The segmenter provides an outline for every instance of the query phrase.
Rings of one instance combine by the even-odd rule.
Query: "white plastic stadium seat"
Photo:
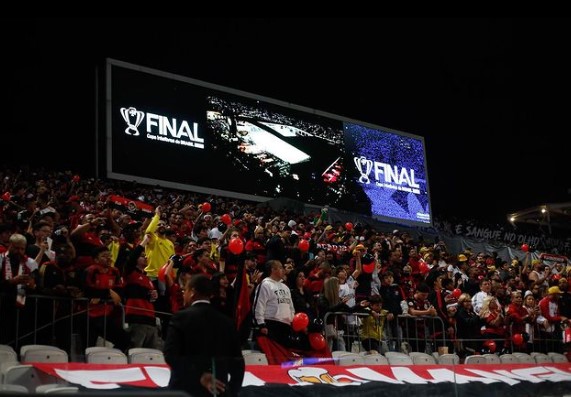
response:
[[[15,365],[8,368],[5,373],[4,380],[4,384],[12,384],[23,385],[30,391],[35,391],[37,387],[43,384],[55,383],[68,384],[64,380],[47,374],[44,372],[37,369],[31,365],[22,364],[20,365]]]
[[[13,350],[4,349],[0,349],[0,363],[7,362],[19,361],[18,360],[17,355],[15,351]]]
[[[16,393],[20,394],[28,394],[29,392],[27,388],[25,386],[16,384],[0,384],[0,395],[5,393],[8,394]]]
[[[547,354],[551,359],[554,363],[568,363],[567,357],[563,354],[555,352],[548,352]]]
[[[486,364],[488,363],[486,358],[480,355],[471,355],[465,357],[464,364]]]
[[[536,363],[536,362],[532,356],[526,353],[520,352],[515,352],[513,353],[512,353],[518,360],[519,363]]]
[[[34,362],[49,363],[66,363],[69,361],[67,352],[62,350],[48,349],[32,349],[26,351],[22,358],[22,363],[30,363]]]
[[[25,345],[21,346],[20,351],[20,358],[22,359],[28,351],[33,350],[61,350],[61,349],[55,346],[50,345],[32,344],[27,344],[29,345]]]
[[[86,355],[86,362],[94,364],[128,364],[128,358],[124,353],[117,349],[108,349],[106,350],[93,351]]]
[[[72,386],[68,386],[66,387],[61,387],[47,390],[44,394],[65,394],[78,393],[79,389],[78,387]]]
[[[438,364],[451,365],[457,365],[460,363],[460,359],[458,355],[453,353],[449,354],[443,354],[438,357]]]
[[[247,353],[243,355],[245,362],[246,365],[268,365],[268,361],[266,356],[264,353],[260,352],[254,352],[250,353]]]
[[[517,357],[512,354],[504,354],[500,356],[500,360],[502,364],[507,364],[505,363],[512,364],[516,364],[520,363]]]
[[[244,349],[240,352],[242,352],[242,355],[250,353],[257,353],[261,352],[260,350],[248,349]]]
[[[166,364],[163,352],[159,350],[155,351],[149,351],[145,352],[145,351],[134,353],[128,355],[128,359],[129,363],[134,364]]]
[[[386,357],[380,354],[369,354],[362,356],[365,365],[388,365],[389,363]]]
[[[160,349],[136,347],[137,348],[132,348],[128,349],[127,354],[127,356],[134,354],[145,352],[162,352]]]
[[[85,356],[86,356],[93,352],[106,351],[112,350],[113,351],[120,351],[117,349],[115,349],[111,347],[103,346],[90,346],[92,347],[87,347],[85,350]]]
[[[487,353],[489,354],[485,354],[482,356],[486,359],[486,363],[489,364],[501,364],[501,361],[498,355]]]
[[[552,359],[548,356],[546,354],[540,353],[535,353],[537,354],[533,354],[532,356],[536,363],[540,364],[545,363],[553,363]]]
[[[1,362],[0,360],[0,384],[5,382],[4,381],[4,376],[8,369],[9,368],[13,366],[20,365],[22,364],[18,361],[10,360],[5,360],[7,361],[2,360]],[[550,361],[551,363],[551,358]]]
[[[436,360],[433,356],[426,353],[418,352],[412,352],[408,354],[411,358],[414,364],[427,365],[432,365],[436,364]]]
[[[343,366],[360,365],[364,365],[364,360],[363,356],[362,356],[357,353],[346,353],[348,354],[338,356],[335,360],[336,365]]]
[[[392,352],[388,352],[384,354],[389,364],[392,365],[414,365],[413,360],[409,355],[402,353]]]
[[[50,383],[48,384],[43,384],[39,386],[36,387],[35,392],[38,394],[43,394],[52,389],[57,388],[68,387],[64,384]]]
[[[7,351],[5,350],[15,352],[15,350],[9,345],[4,344],[0,344],[0,351]]]
[[[399,352],[389,351],[384,354],[384,356],[388,358],[391,357],[397,357],[408,356],[410,355],[405,353]]]
[[[350,352],[343,350],[336,350],[331,352],[332,356],[335,359],[339,357],[344,355],[351,354]]]

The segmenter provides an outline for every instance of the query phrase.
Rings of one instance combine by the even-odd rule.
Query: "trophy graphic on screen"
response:
[[[144,112],[140,111],[133,107],[127,108],[120,108],[120,112],[123,118],[127,125],[125,132],[126,134],[136,136],[140,135],[138,129],[138,127],[141,123],[144,117]]]
[[[363,156],[359,157],[354,157],[354,162],[360,174],[359,182],[365,184],[369,184],[370,182],[369,175],[372,169],[373,165],[373,161],[369,160]]]

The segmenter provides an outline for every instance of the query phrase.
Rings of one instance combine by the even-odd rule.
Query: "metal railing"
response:
[[[53,296],[49,295],[28,295],[25,307],[16,308],[14,300],[0,294],[0,343],[13,346],[17,350],[22,344],[46,344],[55,345],[68,352],[71,358],[82,354],[90,339],[89,299]],[[561,331],[552,333],[542,332],[538,324],[533,325],[532,343],[525,343],[525,349],[515,344],[512,336],[511,327],[506,337],[494,337],[483,335],[476,339],[457,338],[453,339],[447,337],[445,324],[440,317],[400,315],[392,321],[385,319],[383,330],[379,343],[383,351],[402,351],[404,341],[409,344],[412,351],[434,350],[441,346],[448,346],[451,353],[462,353],[462,344],[473,341],[479,350],[485,341],[494,340],[499,351],[506,344],[511,351],[546,352],[552,351],[563,353],[566,349],[562,339]],[[335,340],[341,345],[339,350],[361,352],[366,350],[361,343],[360,324],[370,313],[329,312],[324,315],[324,333],[330,343],[330,348],[336,348]],[[106,321],[113,320],[118,321],[125,328],[125,305],[114,306],[117,310],[117,317],[109,318],[105,315],[102,339],[106,339]],[[171,316],[172,313],[155,311],[156,316]],[[334,329],[338,335],[328,335]],[[146,309],[136,308],[140,311]]]
[[[12,346],[17,351],[23,344],[45,344],[58,346],[67,352],[71,358],[78,355],[83,355],[83,351],[90,341],[91,323],[89,298],[74,298],[67,296],[63,297],[48,295],[26,295],[26,304],[22,307],[16,307],[14,300],[0,293],[0,312],[3,316],[0,320],[0,343]],[[107,321],[117,321],[120,327],[126,329],[125,312],[127,306],[120,304],[114,306],[114,313],[110,316],[103,316],[102,339],[107,341]],[[157,314],[170,316],[172,313],[152,311]],[[100,300],[101,303],[112,304],[112,300]],[[147,310],[142,308],[137,308],[138,312]]]
[[[410,346],[411,351],[431,353],[442,347],[448,347],[451,353],[454,349],[450,339],[446,337],[447,328],[441,318],[437,316],[415,316],[406,314],[398,316],[398,324],[400,328],[398,335],[399,346],[403,347],[403,342],[407,342]]]
[[[330,350],[344,350],[358,353],[367,350],[361,343],[360,327],[362,320],[370,315],[369,313],[328,312],[324,315],[324,332],[329,345]],[[386,315],[380,315],[381,318],[384,323],[382,334],[378,344],[386,351],[391,350],[395,350],[399,347],[397,337],[391,331],[394,320],[390,321],[386,319]]]

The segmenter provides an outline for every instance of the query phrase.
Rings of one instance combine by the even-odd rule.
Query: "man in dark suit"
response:
[[[170,322],[169,330],[164,350],[165,359],[171,368],[170,388],[185,391],[195,397],[227,396],[236,397],[243,381],[245,368],[239,337],[236,327],[232,320],[210,305],[210,297],[212,293],[211,281],[205,275],[200,274],[192,276],[185,289],[185,301],[189,302],[191,306],[174,314]]]

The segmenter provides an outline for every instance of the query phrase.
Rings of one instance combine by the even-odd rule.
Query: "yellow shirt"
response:
[[[382,340],[384,326],[388,312],[387,310],[382,309],[380,313],[381,317],[377,319],[371,314],[365,318],[362,322],[362,327],[360,331],[360,339],[362,340],[369,339]]]
[[[150,235],[151,237],[149,242],[145,249],[145,254],[147,258],[147,267],[144,269],[148,277],[152,278],[156,278],[161,267],[168,262],[168,260],[175,252],[174,244],[171,240],[156,233],[157,226],[160,219],[157,213],[155,214],[147,228],[145,233]]]

